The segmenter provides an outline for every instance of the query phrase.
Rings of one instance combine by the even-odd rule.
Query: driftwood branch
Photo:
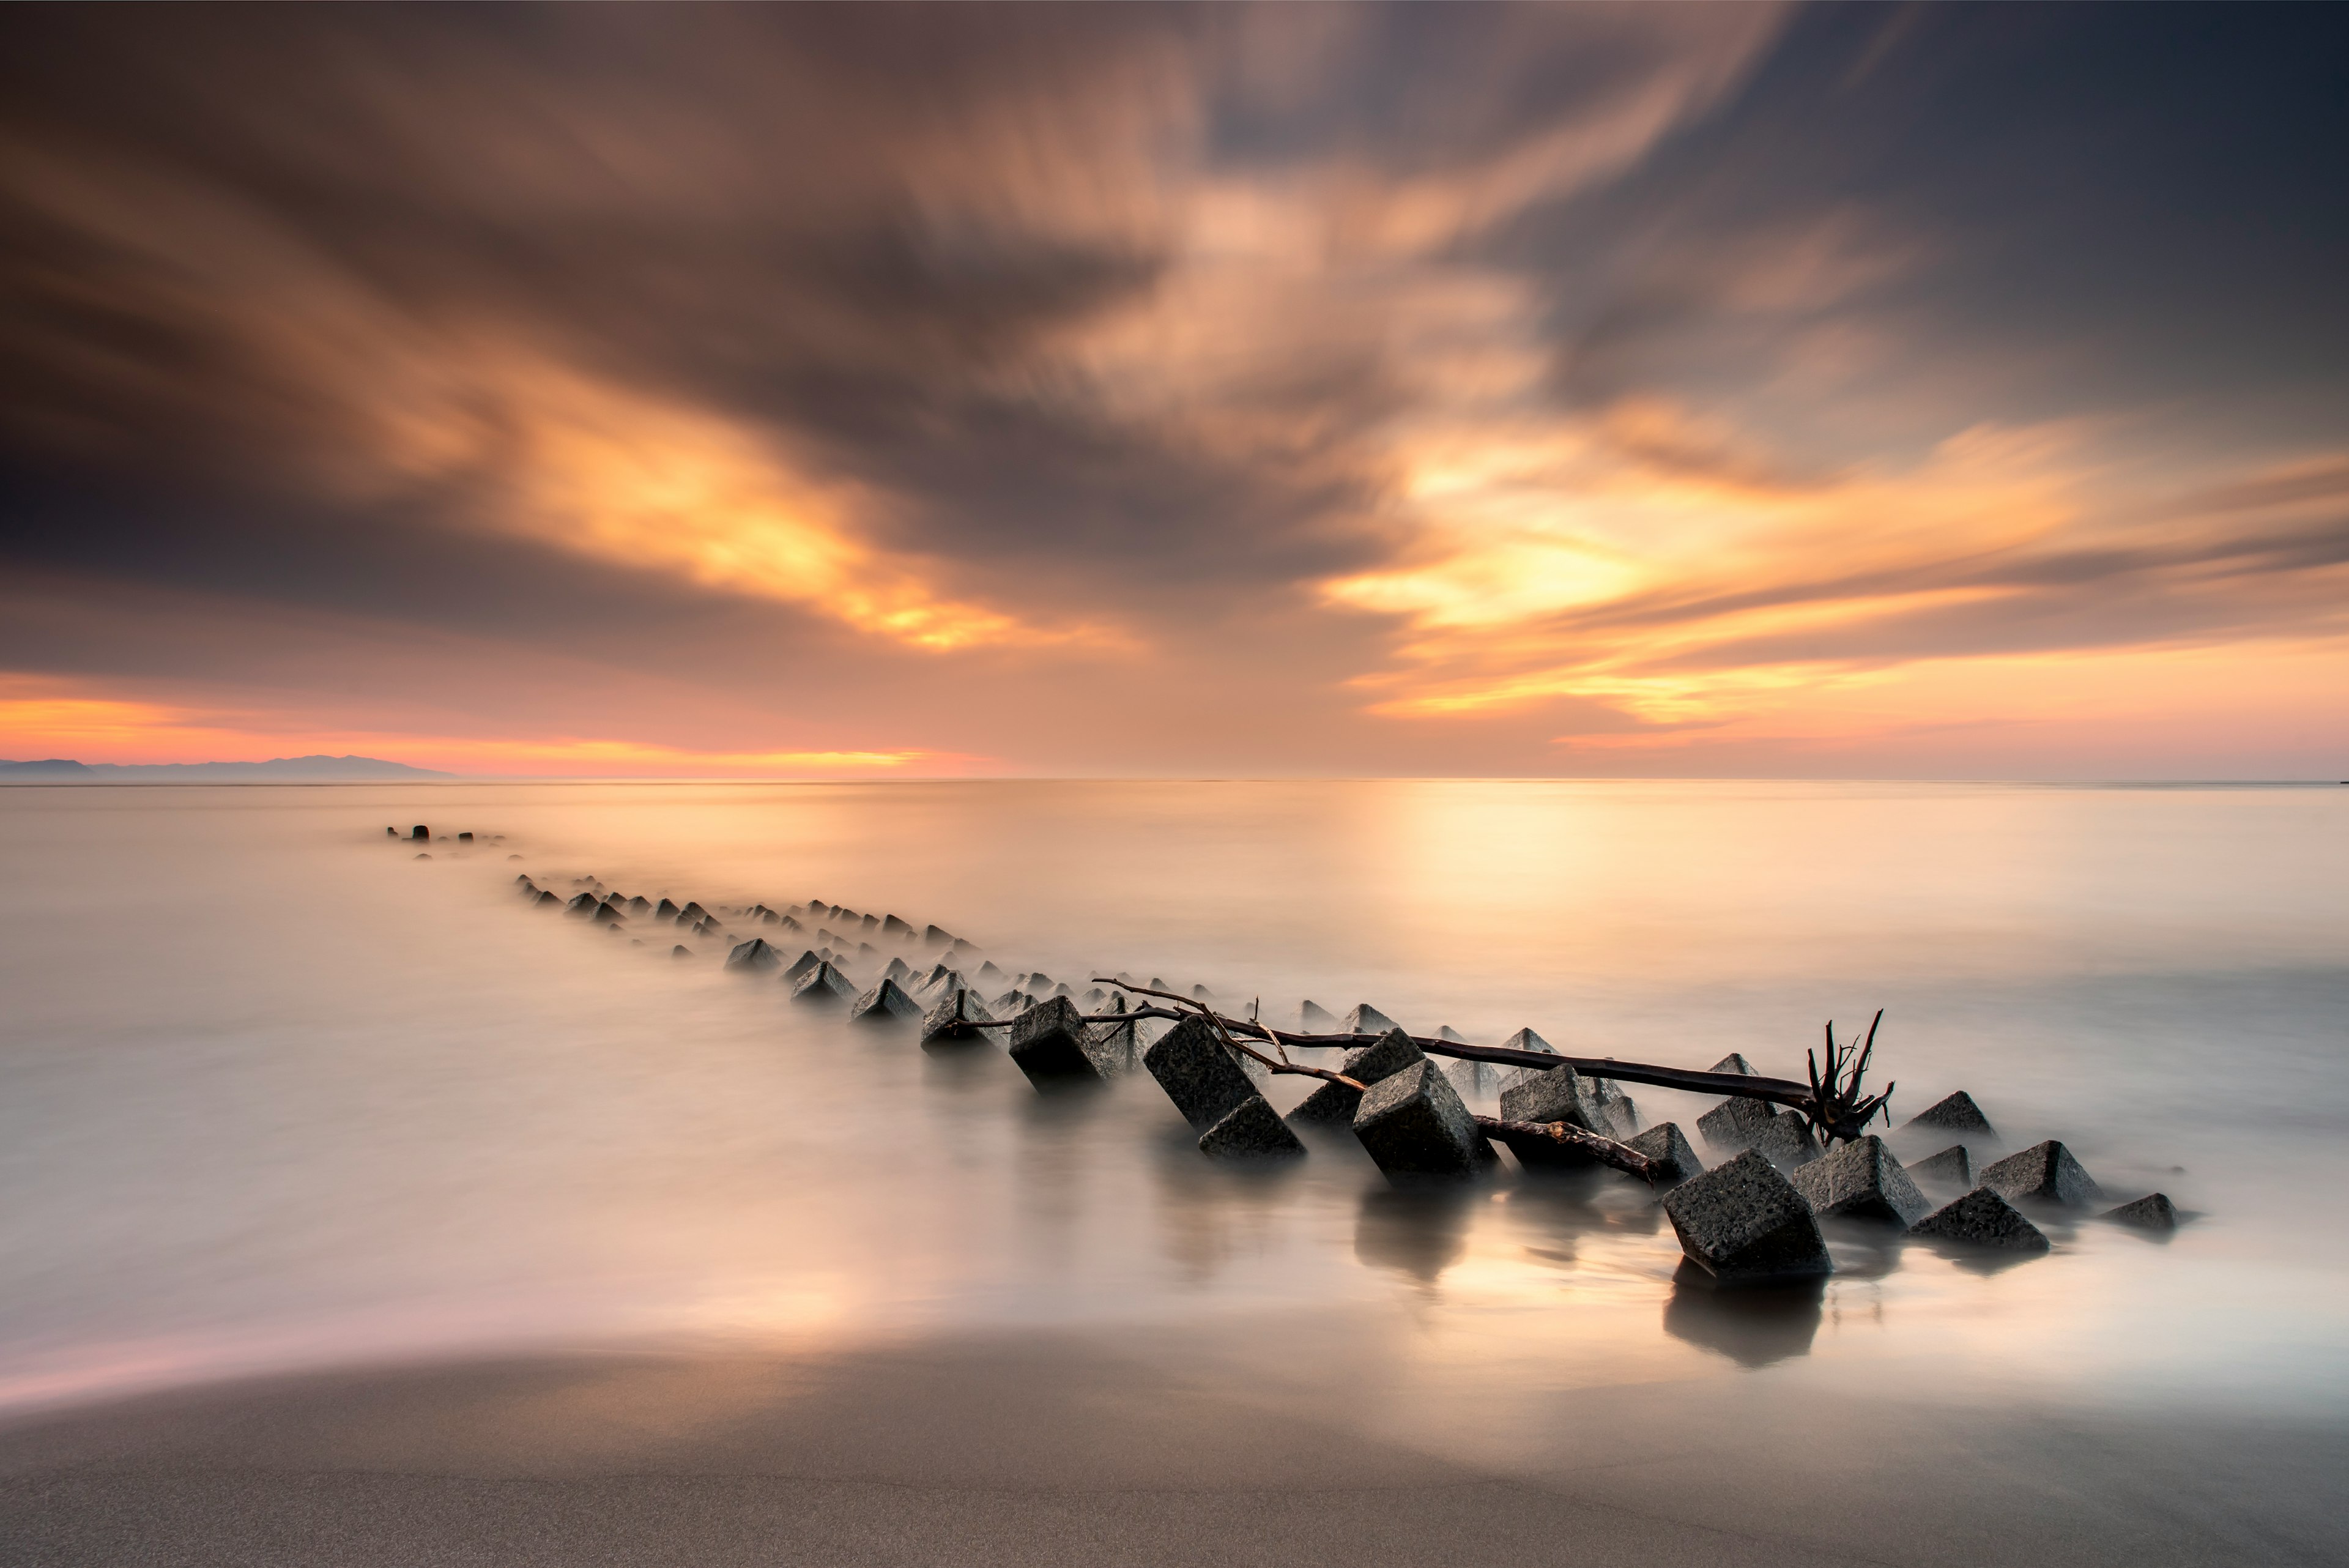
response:
[[[1489,1136],[1546,1138],[1581,1148],[1603,1163],[1644,1180],[1653,1180],[1660,1173],[1661,1162],[1616,1141],[1563,1122],[1536,1123],[1478,1116],[1475,1118],[1479,1129]]]
[[[1407,1035],[1425,1054],[1546,1072],[1570,1065],[1580,1075],[1711,1095],[1764,1100],[1800,1112],[1823,1138],[1854,1140],[1887,1106],[1895,1085],[1874,1096],[1861,1093],[1883,1010],[1878,1010],[1862,1044],[1837,1046],[1831,1022],[1827,1027],[1827,1063],[1824,1072],[1812,1053],[1807,1083],[1757,1075],[1681,1069],[1653,1064],[1478,1045],[1426,1036]],[[1229,1018],[1195,999],[1162,990],[1122,984],[1111,978],[1095,976],[1093,984],[1116,985],[1122,992],[1162,998],[1174,1007],[1143,1005],[1121,1012],[1080,1015],[1086,1024],[1203,1017],[1229,1047],[1274,1071],[1361,1086],[1343,1075],[1291,1062],[1287,1048],[1353,1049],[1373,1044],[1381,1035],[1363,1033],[1314,1033],[1277,1030],[1254,1020]],[[1279,1053],[1278,1059],[1245,1043],[1261,1040]],[[1009,1028],[1013,1019],[973,1024],[978,1028]],[[1610,1145],[1633,1161],[1645,1158],[1618,1145]]]

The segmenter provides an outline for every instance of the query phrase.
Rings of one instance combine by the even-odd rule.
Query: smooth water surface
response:
[[[1154,1332],[1219,1333],[1272,1398],[1326,1403],[1357,1423],[1505,1450],[1556,1389],[1762,1377],[1804,1393],[1889,1388],[1935,1399],[2329,1418],[2349,1393],[2344,1135],[2349,1107],[2349,791],[1619,783],[984,784],[24,788],[1,790],[0,1410],[275,1371],[544,1349],[829,1351],[1038,1326],[1110,1332],[1145,1352]],[[1495,1184],[1449,1199],[1395,1193],[1342,1137],[1278,1175],[1213,1168],[1146,1075],[1093,1095],[1040,1096],[995,1046],[936,1054],[790,1006],[781,984],[721,973],[719,942],[677,961],[667,928],[610,937],[513,897],[517,871],[710,905],[825,899],[965,934],[1008,971],[1158,975],[1282,1016],[1368,1000],[1415,1029],[1492,1041],[1529,1023],[1564,1050],[1703,1067],[1732,1049],[1793,1077],[1826,1019],[1847,1030],[1887,1008],[1878,1077],[1897,1080],[1896,1120],[1966,1087],[2013,1145],[2062,1137],[2118,1201],[2158,1188],[2199,1216],[2167,1242],[2094,1221],[2054,1228],[2053,1255],[1999,1269],[1850,1231],[1826,1288],[1752,1306],[1673,1282],[1678,1247],[1645,1190],[1619,1179]],[[1295,1350],[1299,1324],[1355,1346],[1344,1377]],[[1644,1118],[1693,1124],[1706,1102],[1634,1087]],[[416,823],[504,838],[418,848],[383,834]]]

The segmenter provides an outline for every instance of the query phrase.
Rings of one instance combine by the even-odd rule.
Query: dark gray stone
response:
[[[1454,1059],[1448,1063],[1445,1070],[1457,1090],[1464,1096],[1498,1093],[1500,1071],[1492,1064],[1468,1059]]]
[[[566,913],[576,918],[590,918],[597,914],[601,909],[600,901],[592,894],[582,893],[570,899],[566,906]]]
[[[2044,1235],[1995,1190],[1979,1187],[1923,1219],[1911,1228],[1911,1235],[1973,1246],[2000,1248],[2028,1252],[2045,1252],[2050,1246]]]
[[[647,915],[652,912],[653,907],[647,900],[639,896],[628,898],[626,907],[631,914],[638,916]]]
[[[464,831],[456,836],[458,843],[469,843],[474,840],[474,834],[470,831]]]
[[[1775,1116],[1755,1135],[1748,1148],[1761,1154],[1782,1171],[1792,1171],[1821,1158],[1819,1149],[1806,1119],[1798,1115],[1784,1114]]]
[[[1395,1022],[1367,1002],[1362,1002],[1350,1009],[1343,1022],[1340,1033],[1383,1034],[1400,1027]]]
[[[1720,1167],[1678,1185],[1662,1199],[1662,1206],[1688,1258],[1724,1284],[1826,1274],[1833,1268],[1816,1218],[1808,1203],[1766,1159],[1749,1149]]]
[[[951,945],[954,940],[951,934],[933,923],[925,929],[922,939],[925,946],[933,948]]]
[[[902,958],[892,956],[885,971],[885,978],[903,983],[910,981],[913,977],[913,971]]]
[[[855,993],[854,985],[827,961],[819,961],[814,967],[804,973],[792,989],[792,1001],[804,1004],[838,1005],[853,999]]]
[[[1458,1180],[1475,1176],[1496,1162],[1496,1157],[1448,1079],[1424,1058],[1372,1084],[1361,1098],[1352,1127],[1363,1147],[1392,1181]]]
[[[1580,1075],[1569,1065],[1562,1064],[1548,1071],[1530,1074],[1527,1081],[1501,1094],[1500,1109],[1503,1119],[1537,1123],[1563,1121],[1602,1137],[1614,1137],[1611,1124],[1594,1082]]]
[[[957,986],[932,1006],[922,1021],[919,1042],[926,1046],[937,1043],[972,1041],[982,1037],[986,1032],[969,1027],[970,1023],[990,1022],[992,1016],[981,1002],[967,990]]]
[[[696,901],[688,903],[679,913],[679,919],[698,921],[706,921],[711,919],[710,913]]]
[[[555,893],[542,890],[537,896],[536,902],[543,906],[553,906],[559,905],[562,901]]]
[[[781,958],[779,952],[762,939],[755,938],[732,949],[726,961],[726,969],[753,971],[764,971],[781,967]]]
[[[1666,1121],[1624,1140],[1627,1147],[1667,1167],[1657,1178],[1659,1186],[1677,1185],[1704,1173],[1704,1165],[1677,1125]]]
[[[2178,1223],[2177,1210],[2166,1194],[2157,1192],[2104,1212],[2100,1219],[2151,1231],[2165,1232],[2174,1231]]]
[[[1979,1184],[2013,1201],[2032,1200],[2076,1207],[2087,1204],[2103,1197],[2099,1188],[2060,1141],[2048,1140],[1991,1164],[1982,1171]]]
[[[1115,1061],[1121,1068],[1130,1068],[1143,1060],[1143,1047],[1138,1023],[1105,1023],[1095,1024],[1093,1036],[1097,1058]],[[1094,1011],[1102,1012],[1123,1013],[1129,1010],[1128,999],[1112,992]]]
[[[1982,1141],[1993,1141],[1998,1137],[1995,1131],[1967,1092],[1958,1090],[1903,1124],[1900,1131],[1905,1134],[1911,1132],[1952,1134]]]
[[[1878,1137],[1871,1135],[1837,1146],[1793,1172],[1788,1179],[1818,1216],[1889,1222],[1905,1230],[1930,1212],[1932,1207]]]
[[[856,998],[850,1009],[851,1021],[879,1024],[895,1024],[919,1018],[923,1010],[901,989],[895,980],[885,977]]]
[[[1732,1053],[1706,1070],[1714,1073],[1735,1074],[1749,1076],[1757,1076],[1761,1075],[1747,1059],[1738,1053]]]
[[[655,918],[666,920],[674,920],[681,912],[678,906],[668,898],[665,898],[660,900],[654,912]]]
[[[1300,1009],[1300,1033],[1338,1033],[1340,1022],[1338,1016],[1309,999],[1302,1003]]]
[[[976,978],[984,983],[993,983],[1001,981],[1006,978],[1004,972],[989,960],[982,963],[977,973]]]
[[[1501,1043],[1509,1049],[1552,1054],[1557,1054],[1553,1046],[1530,1027],[1522,1027]],[[1511,1066],[1501,1069],[1498,1080],[1498,1092],[1505,1093],[1540,1075],[1545,1070],[1521,1066]]]
[[[1777,1108],[1766,1101],[1733,1096],[1699,1117],[1697,1126],[1701,1137],[1714,1152],[1725,1156],[1745,1151],[1777,1116]]]
[[[691,959],[694,955],[690,949],[680,944],[673,946],[671,955],[673,959]]]
[[[1183,1019],[1144,1051],[1142,1063],[1194,1128],[1213,1127],[1247,1099],[1260,1097],[1252,1080],[1218,1038],[1211,1025],[1195,1015]]]
[[[429,840],[431,836],[428,826],[421,825],[416,825],[411,829],[409,836],[412,841],[421,842]]]
[[[1032,1079],[1100,1076],[1088,1048],[1087,1030],[1072,1002],[1065,998],[1054,998],[1029,1007],[1014,1020],[1007,1046],[1013,1060]]]
[[[908,922],[890,913],[882,921],[882,930],[890,936],[907,939],[915,938],[916,934],[916,929]]]
[[[1912,1179],[1922,1185],[1961,1191],[1971,1189],[1973,1184],[1971,1157],[1965,1146],[1960,1143],[1905,1168]]]
[[[1277,1159],[1294,1158],[1307,1153],[1303,1144],[1262,1096],[1252,1094],[1203,1133],[1197,1142],[1201,1152],[1212,1158],[1228,1160]]]
[[[1426,1057],[1404,1032],[1392,1029],[1379,1040],[1348,1052],[1337,1071],[1367,1086]],[[1338,1084],[1322,1082],[1288,1114],[1293,1123],[1350,1126],[1363,1092]]]

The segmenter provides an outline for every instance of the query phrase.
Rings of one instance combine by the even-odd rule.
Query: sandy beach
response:
[[[1350,1428],[1330,1401],[1271,1400],[1209,1342],[1163,1334],[1143,1346],[1070,1334],[942,1343],[806,1361],[623,1357],[448,1366],[245,1384],[17,1424],[0,1439],[0,1561],[56,1565],[623,1564],[1088,1564],[1597,1563],[1676,1564],[2263,1564],[2340,1562],[2349,1533],[2331,1499],[2349,1456],[2349,1426],[2120,1418],[1845,1397],[1802,1398],[1775,1380],[1623,1386],[1560,1394],[1503,1457],[1486,1444],[1454,1455]],[[1245,1334],[1311,1355],[1311,1324],[1266,1321]],[[1345,1379],[1343,1336],[1329,1360],[1332,1386]]]

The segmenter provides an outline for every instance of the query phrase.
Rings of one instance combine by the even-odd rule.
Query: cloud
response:
[[[91,699],[288,716],[345,731],[703,756],[936,755],[1042,771],[1545,771],[1558,732],[1698,743],[1806,701],[1860,723],[1842,694],[1941,662],[2338,639],[2341,477],[2340,224],[2276,171],[2336,109],[2304,69],[2253,70],[2314,17],[2257,16],[2213,46],[2179,18],[1719,7],[1715,6],[367,10],[10,12],[0,35],[0,561],[54,591],[0,633],[0,669],[109,684]]]

